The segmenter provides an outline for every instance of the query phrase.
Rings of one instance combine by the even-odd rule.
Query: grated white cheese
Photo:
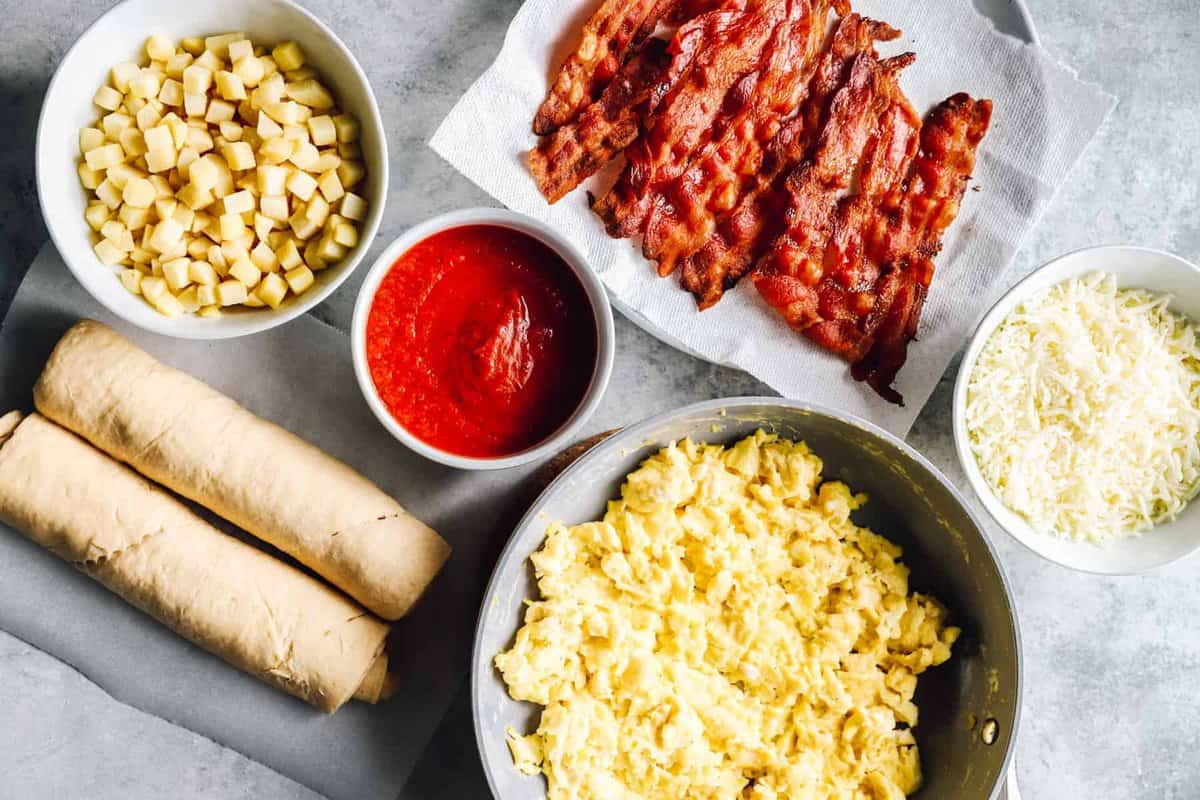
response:
[[[968,385],[965,419],[971,445],[984,478],[1007,507],[1023,517],[1037,531],[1097,543],[1142,532],[1177,515],[1200,487],[1200,336],[1194,323],[1167,310],[1170,298],[1141,290],[1118,289],[1114,276],[1098,273],[1061,283],[1019,305],[994,332],[980,353]]]

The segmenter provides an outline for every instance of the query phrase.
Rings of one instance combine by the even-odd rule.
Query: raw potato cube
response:
[[[352,143],[339,143],[337,150],[339,156],[343,159],[358,160],[362,157],[361,148],[357,142]]]
[[[105,133],[97,128],[81,128],[79,132],[79,139],[80,155],[84,155],[91,150],[101,146],[105,143]]]
[[[313,69],[309,67],[303,67],[295,70],[286,70],[284,73],[285,78],[290,82],[297,82],[317,78],[317,72]]]
[[[224,240],[231,240],[239,238],[245,230],[244,222],[239,214],[226,213],[219,217],[220,237]]]
[[[211,190],[216,186],[220,176],[220,171],[214,161],[212,156],[203,156],[189,166],[189,174],[191,183],[201,190]]]
[[[185,182],[190,179],[190,165],[199,159],[199,154],[191,146],[185,146],[179,150],[177,160],[177,166],[180,176]]]
[[[316,146],[324,146],[336,144],[337,139],[337,130],[331,117],[327,115],[313,116],[307,121],[311,140]]]
[[[222,59],[228,58],[229,54],[229,45],[246,38],[243,33],[230,33],[207,37],[204,40],[205,49],[213,53],[215,57]]]
[[[319,158],[319,154],[315,146],[307,141],[301,141],[296,143],[294,150],[290,158],[291,162],[301,169],[312,172]]]
[[[352,220],[361,221],[366,217],[367,206],[365,200],[358,195],[348,191],[343,198],[339,211],[341,215]]]
[[[185,309],[175,296],[168,292],[158,297],[152,304],[154,308],[165,316],[174,317],[184,313]]]
[[[190,281],[202,286],[215,286],[218,281],[218,276],[216,271],[212,265],[204,260],[194,260],[189,264],[188,277]],[[206,305],[211,303],[201,303]]]
[[[302,265],[294,269],[287,271],[284,276],[287,283],[292,290],[297,295],[302,294],[312,286],[315,280],[314,273],[307,267]]]
[[[161,87],[161,82],[158,74],[144,68],[138,75],[129,81],[129,93],[136,98],[148,99],[157,97]]]
[[[115,143],[111,143],[91,150],[85,154],[85,160],[89,168],[93,170],[106,170],[124,161],[125,155],[120,145]]]
[[[110,217],[110,213],[108,207],[103,204],[94,204],[87,207],[85,214],[85,218],[89,225],[94,230],[99,231],[103,225]]]
[[[215,98],[208,104],[208,109],[205,115],[205,120],[210,123],[216,124],[223,120],[233,120],[237,109],[233,104],[221,99]]]
[[[311,270],[317,271],[325,269],[328,265],[326,261],[319,256],[320,245],[320,241],[314,238],[306,244],[303,254],[304,261]]]
[[[183,74],[187,67],[190,66],[193,60],[193,56],[185,52],[180,52],[173,55],[167,59],[166,64],[165,72],[168,77],[178,80],[182,80]]]
[[[213,82],[213,71],[204,66],[197,64],[193,64],[185,69],[183,73],[183,86],[186,93],[197,94],[206,94]]]
[[[151,212],[149,208],[139,208],[126,204],[119,209],[117,217],[132,233],[141,230],[150,222]]]
[[[171,290],[178,292],[190,284],[189,271],[189,259],[185,258],[178,258],[167,262],[162,265],[163,277]]]
[[[110,78],[113,85],[118,91],[124,93],[128,91],[129,87],[129,82],[139,74],[141,69],[136,63],[128,62],[124,62],[118,64],[113,67],[110,73]]]
[[[185,94],[182,86],[178,81],[168,78],[163,84],[158,96],[159,101],[168,106],[177,107],[183,105]]]
[[[280,70],[287,71],[298,69],[304,65],[304,55],[298,44],[292,40],[280,44],[272,50],[272,57]]]
[[[212,284],[205,284],[196,286],[197,294],[197,300],[201,306],[211,306],[217,304],[216,293],[216,283]]]
[[[242,214],[255,208],[255,199],[251,193],[245,189],[228,195],[223,199],[223,203],[226,214]]]
[[[261,104],[261,110],[277,122],[283,125],[293,125],[305,122],[312,115],[311,108],[290,100]]]
[[[134,268],[129,268],[121,271],[120,276],[121,282],[128,291],[135,295],[141,294],[140,286],[142,278],[142,273],[138,270]]]
[[[313,197],[318,185],[318,181],[306,173],[297,171],[288,178],[286,186],[287,190],[298,197],[307,202]]]
[[[207,253],[208,239],[200,237],[195,237],[187,244],[187,256],[194,261],[198,260],[202,261]],[[191,274],[189,269],[189,278]]]
[[[185,231],[190,231],[195,215],[195,211],[185,205],[177,205],[171,217],[183,227]]]
[[[191,313],[198,311],[201,306],[198,297],[198,287],[194,286],[189,286],[177,295],[177,300],[186,312]]]
[[[107,115],[101,120],[101,124],[107,139],[111,141],[118,141],[120,133],[132,126],[134,121],[129,115],[117,111]]]
[[[279,222],[286,222],[290,214],[287,200],[285,196],[268,195],[264,195],[259,199],[259,203],[262,215],[272,220]]]
[[[137,126],[140,130],[145,131],[158,125],[161,119],[161,114],[155,106],[147,104],[135,112]]]
[[[333,234],[333,240],[338,244],[348,248],[352,248],[358,245],[358,232],[355,226],[347,222],[339,223],[334,229]]]
[[[322,174],[329,171],[335,171],[340,165],[342,160],[335,150],[331,148],[320,152],[320,156],[313,165],[310,171],[316,174]]]
[[[143,155],[147,152],[147,148],[145,144],[143,132],[134,126],[120,132],[118,140],[127,157],[132,158]]]
[[[145,156],[147,167],[152,173],[159,173],[168,171],[174,167],[176,163],[176,152],[172,149],[170,150],[152,150],[147,152]]]
[[[218,71],[215,76],[216,87],[218,92],[224,99],[232,101],[241,101],[248,97],[243,83],[240,77],[233,73],[228,71]]]
[[[285,191],[288,178],[288,173],[286,168],[276,165],[262,165],[257,170],[257,189],[261,195],[282,195]]]
[[[253,44],[247,39],[243,38],[229,43],[227,48],[227,52],[229,60],[235,62],[254,55]]]
[[[243,305],[249,308],[260,308],[267,307],[265,303],[255,292],[250,292],[243,303]]]
[[[263,79],[252,94],[251,101],[254,107],[260,109],[268,103],[277,103],[282,101],[286,88],[286,82],[281,74],[276,72]]]
[[[283,131],[282,127],[268,116],[264,113],[258,115],[256,131],[263,140],[274,138],[282,135]]]
[[[225,159],[230,169],[239,171],[251,169],[256,166],[255,154],[247,142],[232,142],[220,148],[221,154]]]
[[[268,139],[259,147],[259,155],[265,164],[279,164],[287,160],[291,155],[294,149],[294,142],[280,136],[275,138]]]
[[[303,210],[297,210],[289,219],[289,225],[295,235],[301,239],[309,239],[320,230],[321,225],[319,221],[315,221],[307,217]]]
[[[114,111],[121,105],[123,98],[122,94],[118,91],[108,86],[103,86],[98,89],[93,98],[94,104],[108,111]]]
[[[215,291],[217,303],[222,306],[229,306],[243,303],[246,299],[248,293],[246,285],[237,280],[227,280],[218,284]]]
[[[358,120],[352,114],[342,114],[334,117],[333,120],[337,133],[337,138],[339,143],[349,143],[358,142],[360,131]]]
[[[143,277],[140,283],[141,292],[152,304],[163,296],[170,293],[164,279],[158,276],[152,277]]]
[[[157,196],[154,186],[147,180],[143,178],[131,178],[125,185],[122,196],[124,203],[135,208],[146,209],[152,205]]]
[[[361,162],[348,160],[342,162],[337,169],[337,174],[344,188],[351,188],[357,185],[365,176],[365,170]]]
[[[333,97],[325,87],[315,79],[310,78],[305,80],[294,81],[286,85],[286,92],[288,96],[303,105],[316,110],[331,109],[334,105]]]
[[[167,219],[159,222],[155,227],[148,242],[151,248],[161,253],[172,252],[182,240],[183,228],[179,223],[172,219]]]
[[[214,143],[212,137],[207,130],[196,129],[189,126],[188,135],[188,146],[196,150],[197,153],[203,154],[213,149]]]
[[[301,265],[303,262],[294,240],[289,238],[280,246],[275,249],[275,255],[278,262],[283,269],[287,270],[291,270]]]
[[[103,238],[109,241],[116,247],[123,252],[128,252],[132,250],[134,246],[134,242],[131,234],[124,224],[117,220],[110,220],[101,227],[100,232]]]
[[[266,74],[265,67],[260,59],[252,55],[235,61],[232,71],[240,79],[245,87],[252,89],[258,86]]]
[[[200,56],[205,50],[205,44],[203,38],[199,37],[187,37],[182,40],[180,44],[181,49],[193,56]]]
[[[145,44],[145,50],[150,59],[154,60],[165,61],[175,54],[175,48],[171,41],[165,37],[160,35],[152,35],[147,40]]]
[[[283,127],[283,133],[284,137],[297,142],[305,142],[309,141],[309,136],[308,131],[305,125],[288,125]]]
[[[186,146],[190,129],[186,122],[173,112],[170,112],[163,116],[161,124],[165,125],[171,134],[173,143],[176,150]]]
[[[323,261],[331,263],[339,261],[346,256],[346,248],[338,243],[334,240],[331,231],[327,231],[319,240],[319,244],[317,254]]]
[[[121,190],[110,181],[105,178],[96,189],[96,196],[110,209],[115,210],[122,204],[122,195]]]
[[[320,225],[324,224],[330,214],[331,208],[321,195],[315,195],[309,202],[304,212],[306,218]]]
[[[333,203],[346,195],[336,171],[331,170],[321,175],[318,181],[318,186],[323,196],[328,202]]]
[[[94,247],[94,251],[101,262],[106,265],[111,266],[121,263],[125,257],[125,253],[121,250],[108,239],[101,239]]]
[[[248,258],[244,258],[232,263],[229,269],[229,276],[243,283],[248,289],[256,286],[261,279],[262,273]]]
[[[202,93],[186,93],[184,97],[184,110],[188,117],[201,117],[206,116],[208,105],[208,98],[206,94]]]
[[[264,277],[256,292],[257,296],[264,302],[273,309],[277,309],[286,296],[289,287],[285,280],[277,273],[272,272]]]
[[[165,150],[174,151],[175,147],[172,133],[169,127],[165,125],[159,125],[144,131],[143,135],[147,149],[151,152],[159,150]]]
[[[265,242],[267,236],[275,229],[275,220],[260,213],[254,213],[253,227],[256,235],[261,242]]]
[[[264,272],[272,272],[279,266],[275,254],[265,242],[261,242],[250,252],[250,261],[257,267]]]
[[[81,162],[77,169],[81,184],[86,190],[95,190],[104,178],[102,172],[90,169],[85,162]]]
[[[197,315],[203,318],[217,318],[222,316],[220,308],[214,305],[202,307],[197,313]]]
[[[228,142],[241,141],[244,134],[244,129],[242,125],[234,121],[221,121],[218,125],[221,134]]]
[[[123,190],[129,179],[136,177],[144,177],[144,173],[132,166],[126,163],[122,163],[113,166],[106,172],[107,180],[117,188]]]

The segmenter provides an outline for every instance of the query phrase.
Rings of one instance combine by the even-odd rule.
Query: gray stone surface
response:
[[[1047,564],[998,533],[994,538],[1016,588],[1027,658],[1024,723],[1017,755],[1026,798],[1128,798],[1168,800],[1200,797],[1200,703],[1199,560],[1193,560],[1151,576],[1110,580],[1081,575]],[[1097,243],[1135,243],[1168,249],[1195,260],[1200,258],[1200,176],[1200,59],[1195,56],[1200,15],[1194,0],[1029,0],[1045,47],[1121,99],[1121,104],[1011,269],[1011,280],[1061,252]],[[0,639],[0,797],[307,797],[307,790],[219,745],[114,701],[66,665],[5,635]],[[519,0],[394,0],[316,0],[307,4],[333,26],[359,56],[376,87],[388,126],[394,177],[388,212],[374,251],[415,221],[451,208],[487,203],[488,199],[423,146],[453,102],[493,57]],[[37,112],[54,64],[73,40],[109,3],[102,0],[0,0],[0,269],[0,315],[44,237],[33,189],[32,151]],[[652,381],[660,401],[637,411],[646,414],[707,397],[764,391],[745,375],[693,361],[666,348],[622,320],[613,389]],[[459,695],[404,797],[478,798],[488,796],[474,751],[467,699]],[[948,436],[951,369],[909,439],[960,482]],[[358,282],[353,278],[321,311],[330,321],[346,321]],[[618,423],[626,403],[610,403],[594,424]]]

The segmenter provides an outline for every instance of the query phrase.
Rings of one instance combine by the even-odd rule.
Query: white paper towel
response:
[[[865,385],[852,380],[846,363],[821,351],[791,330],[745,285],[701,315],[673,277],[661,280],[630,241],[609,239],[587,205],[584,186],[554,206],[547,205],[527,171],[523,155],[536,143],[530,124],[562,52],[595,5],[595,0],[527,0],[513,20],[498,58],[461,99],[431,139],[431,147],[476,184],[509,207],[549,223],[574,240],[620,304],[644,318],[651,330],[707,359],[746,370],[785,395],[857,414],[903,437],[990,299],[1000,290],[1006,266],[1114,105],[1114,98],[1084,83],[1040,49],[999,33],[967,0],[862,0],[853,4],[857,12],[881,19],[904,31],[903,38],[882,48],[886,54],[914,50],[919,60],[903,74],[903,89],[922,112],[958,90],[996,101],[993,121],[978,158],[973,191],[968,191],[958,220],[947,235],[919,334],[896,384],[907,405],[890,406]]]

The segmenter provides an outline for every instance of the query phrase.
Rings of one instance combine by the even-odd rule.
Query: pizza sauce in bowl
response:
[[[599,401],[612,364],[612,320],[603,288],[572,247],[533,221],[509,212],[489,209],[448,215],[410,231],[383,254],[365,282],[355,314],[355,363],[368,403],[388,429],[418,452],[453,466],[479,468],[511,466],[537,458],[567,438]]]

